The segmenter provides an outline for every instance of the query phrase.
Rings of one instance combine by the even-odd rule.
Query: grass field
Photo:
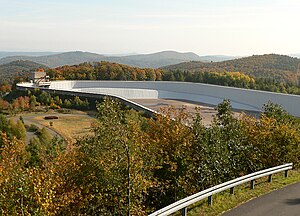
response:
[[[90,134],[91,125],[95,120],[95,119],[86,114],[74,115],[69,115],[65,114],[67,115],[60,115],[59,114],[58,119],[50,120],[46,120],[45,121],[44,116],[38,116],[34,118],[34,120],[43,125],[47,127],[52,129],[62,136],[68,142],[74,142],[76,138],[81,137],[85,135]],[[52,126],[50,126],[50,122],[54,122]]]
[[[255,189],[250,191],[250,183],[244,184],[237,187],[235,189],[234,195],[230,195],[229,190],[220,193],[213,196],[213,205],[208,207],[207,199],[202,200],[188,208],[188,216],[211,216],[220,215],[225,212],[231,209],[240,205],[245,202],[275,190],[283,187],[300,181],[300,170],[293,170],[289,172],[289,177],[285,178],[283,172],[274,175],[272,184],[268,182],[268,177],[264,177],[257,180],[255,184]],[[181,215],[181,213],[179,212],[174,215]]]

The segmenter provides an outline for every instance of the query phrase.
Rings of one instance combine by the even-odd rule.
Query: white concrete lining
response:
[[[57,81],[51,82],[50,89],[86,92],[97,93],[97,91],[102,93],[115,95],[129,99],[136,98],[154,98],[152,97],[175,99],[182,99],[211,104],[216,105],[226,98],[231,100],[233,108],[254,111],[259,111],[266,102],[270,101],[279,104],[291,114],[300,117],[300,96],[285,94],[261,91],[228,87],[198,83],[177,82],[161,81],[97,81],[81,80],[79,81]],[[28,82],[21,85],[30,85]]]
[[[156,90],[141,89],[121,88],[74,88],[72,89],[81,92],[93,93],[100,94],[104,94],[117,96],[121,96],[128,99],[157,99],[158,97],[158,91]]]

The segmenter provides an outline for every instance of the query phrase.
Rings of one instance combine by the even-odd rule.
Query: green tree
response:
[[[39,101],[45,105],[50,105],[51,101],[50,102],[51,98],[51,95],[48,93],[44,91],[42,91],[42,92],[39,96]]]
[[[26,150],[29,154],[29,166],[40,166],[41,164],[41,159],[39,154],[41,150],[42,146],[38,137],[35,137],[31,138],[29,143],[26,148]]]
[[[35,95],[31,95],[29,101],[29,103],[30,109],[34,111],[37,104],[36,96]]]
[[[190,193],[195,193],[200,189],[204,189],[223,182],[254,171],[261,167],[260,164],[254,164],[256,148],[250,143],[246,142],[246,132],[244,122],[238,119],[234,118],[231,108],[230,100],[225,100],[216,107],[217,113],[210,127],[206,127],[202,124],[202,120],[199,114],[195,117],[192,128],[195,139],[190,150],[190,161],[191,167],[189,170],[188,174],[190,185],[188,185]]]
[[[62,100],[58,97],[60,96],[55,96],[54,99],[54,103],[59,106],[62,106]]]
[[[36,136],[31,139],[26,149],[30,155],[29,160],[29,165],[32,166],[40,166],[45,163],[51,161],[60,152],[64,149],[64,144],[62,140],[56,137],[53,137],[48,131],[45,127],[44,128],[37,130],[35,133]]]
[[[18,139],[23,141],[24,142],[25,142],[26,136],[26,130],[25,126],[21,120],[19,120],[15,123],[16,122],[12,119],[10,119],[9,123],[11,134],[17,138]]]
[[[82,154],[81,162],[82,166],[82,174],[81,178],[90,183],[86,187],[91,189],[93,195],[88,204],[95,207],[85,209],[90,214],[140,215],[145,214],[145,197],[147,189],[151,182],[149,176],[150,171],[147,150],[147,146],[141,140],[142,133],[139,121],[134,120],[130,112],[120,108],[120,103],[106,98],[102,103],[97,105],[98,115],[98,122],[94,129],[94,135],[81,140],[77,143],[79,150]]]
[[[63,105],[63,106],[67,108],[71,108],[72,106],[72,102],[70,100],[66,99],[65,98]]]
[[[269,118],[273,118],[280,122],[292,122],[294,119],[294,117],[287,112],[287,111],[283,109],[281,105],[275,104],[270,101],[269,102],[263,105],[263,110],[262,114]]]

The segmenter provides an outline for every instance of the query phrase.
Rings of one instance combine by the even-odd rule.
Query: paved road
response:
[[[35,117],[39,115],[28,116],[20,114],[11,118],[15,121],[19,120],[20,116],[22,116],[23,120],[26,125],[30,125],[33,124],[37,126],[37,127],[41,129],[42,128],[46,128],[47,131],[53,136],[62,137],[61,135],[52,129],[48,127],[46,127],[38,122],[33,120],[34,116]],[[29,143],[32,138],[36,136],[34,132],[30,132],[26,131],[26,143]]]
[[[223,216],[300,216],[300,181],[299,183],[293,184],[265,195],[250,201],[230,211],[223,214]]]

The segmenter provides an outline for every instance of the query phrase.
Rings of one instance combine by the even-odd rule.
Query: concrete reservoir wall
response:
[[[223,101],[223,99],[228,99],[231,101],[233,108],[254,111],[260,111],[263,105],[269,101],[279,104],[291,114],[300,117],[300,96],[285,94],[237,88],[198,83],[177,82],[161,81],[53,81],[48,89],[58,90],[96,94],[109,95],[121,97],[128,99],[151,99],[155,98],[174,99],[187,100],[206,103],[216,105]],[[32,87],[33,84],[29,83],[17,84],[21,87]]]

